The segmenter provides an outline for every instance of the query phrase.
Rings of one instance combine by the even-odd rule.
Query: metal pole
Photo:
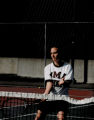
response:
[[[45,27],[44,40],[45,40],[44,47],[44,66],[46,66],[46,48],[47,50],[46,45],[46,24],[45,22]],[[44,89],[45,87],[45,79],[44,81]]]
[[[45,40],[44,47],[44,64],[46,67],[46,22],[45,24],[45,32],[44,36]]]

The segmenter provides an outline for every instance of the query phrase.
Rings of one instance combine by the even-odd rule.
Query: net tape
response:
[[[86,104],[94,102],[94,97],[85,98],[80,100],[75,99],[65,95],[55,95],[51,94],[45,95],[47,94],[32,93],[28,93],[18,92],[14,92],[0,91],[0,96],[3,97],[8,97],[23,98],[34,98],[39,99],[54,100],[63,100],[72,104],[79,104],[77,105],[82,104]]]

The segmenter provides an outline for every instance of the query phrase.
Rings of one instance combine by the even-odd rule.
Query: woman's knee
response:
[[[64,120],[64,112],[63,111],[59,111],[57,114],[57,116],[58,120]]]

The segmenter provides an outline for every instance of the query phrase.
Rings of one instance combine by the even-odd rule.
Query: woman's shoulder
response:
[[[51,68],[51,67],[53,63],[51,63],[47,65],[46,64],[45,69],[47,69]]]

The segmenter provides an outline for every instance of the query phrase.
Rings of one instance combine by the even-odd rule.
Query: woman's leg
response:
[[[45,116],[41,110],[38,110],[36,115],[35,120],[44,120]]]

